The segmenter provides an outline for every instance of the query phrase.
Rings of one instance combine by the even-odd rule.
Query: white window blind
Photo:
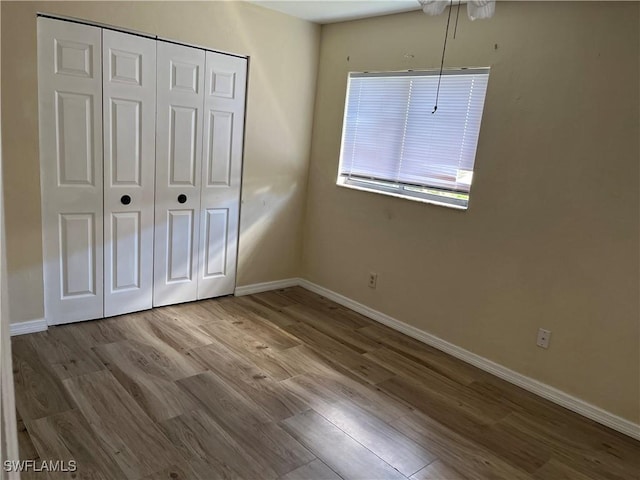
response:
[[[344,121],[338,184],[445,204],[462,208],[467,208],[478,138],[490,68],[444,70],[441,80],[437,111],[433,114],[439,71],[420,71],[377,73],[350,73],[349,79]]]

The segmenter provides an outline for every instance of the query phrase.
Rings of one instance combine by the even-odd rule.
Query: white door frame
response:
[[[2,165],[2,130],[0,124],[0,479],[14,480],[20,478],[19,472],[8,472],[3,468],[5,460],[14,461],[19,461],[16,412],[10,334],[10,325],[7,288],[6,250],[4,216]]]

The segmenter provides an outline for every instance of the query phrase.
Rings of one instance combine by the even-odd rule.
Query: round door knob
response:
[[[131,202],[131,197],[128,195],[123,195],[120,200],[123,205],[129,205]]]
[[[177,199],[180,204],[184,204],[187,200],[187,196],[184,194],[180,194],[177,198]]]

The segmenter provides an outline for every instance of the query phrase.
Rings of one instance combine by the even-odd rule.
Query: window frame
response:
[[[348,72],[347,85],[344,106],[338,170],[336,185],[342,187],[426,203],[462,210],[467,210],[469,205],[471,184],[467,193],[441,187],[418,185],[388,180],[345,175],[341,173],[343,168],[347,118],[351,82],[351,78],[372,78],[406,76],[436,76],[441,73],[439,69],[426,69],[422,70],[380,71]],[[487,74],[487,90],[491,67],[459,67],[457,68],[447,68],[442,71],[442,76],[457,75]],[[480,118],[480,129],[482,124],[487,93],[485,90]],[[480,134],[479,129],[476,141],[476,150]],[[472,176],[475,169],[475,155],[474,158]]]

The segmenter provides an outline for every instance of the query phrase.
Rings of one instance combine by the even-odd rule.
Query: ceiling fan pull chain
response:
[[[438,108],[439,91],[440,89],[441,79],[443,71],[443,67],[445,58],[446,49],[448,33],[450,24],[451,14],[451,8],[450,8],[448,13],[446,29],[445,33],[441,63],[436,94],[434,109],[431,114],[435,114]],[[453,0],[450,1],[451,6],[453,5]]]

